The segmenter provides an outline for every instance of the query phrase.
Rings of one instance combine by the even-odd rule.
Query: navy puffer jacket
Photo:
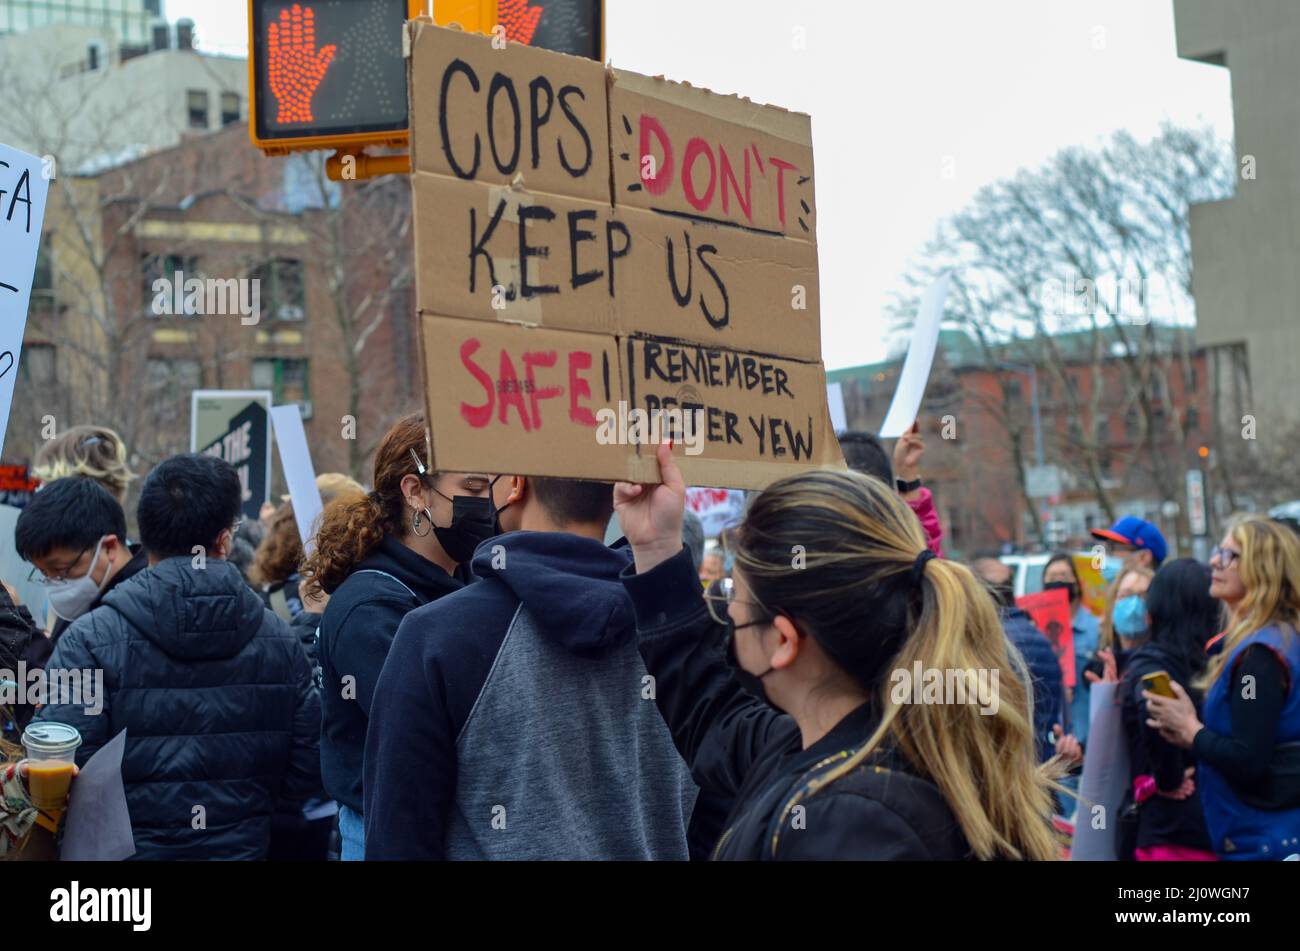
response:
[[[122,771],[138,859],[263,859],[266,855],[276,798],[303,799],[319,788],[320,700],[302,644],[245,583],[236,567],[225,561],[210,558],[202,569],[192,567],[190,557],[176,557],[144,570],[109,592],[101,606],[73,622],[57,645],[46,669],[103,671],[102,711],[82,698],[60,697],[40,711],[40,719],[72,724],[84,738],[76,759],[80,766],[119,731],[127,731]]]

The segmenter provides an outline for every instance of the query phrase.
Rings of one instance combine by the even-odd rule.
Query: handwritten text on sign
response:
[[[428,413],[435,463],[445,470],[654,482],[660,475],[653,448],[667,434],[681,433],[683,473],[696,485],[760,488],[776,478],[840,460],[827,413],[822,365],[810,119],[682,84],[606,70],[596,62],[514,45],[498,50],[488,40],[417,20],[408,25],[416,281]]]
[[[0,144],[0,453],[3,449],[16,378],[16,369],[21,350],[40,242],[49,184],[41,159]]]

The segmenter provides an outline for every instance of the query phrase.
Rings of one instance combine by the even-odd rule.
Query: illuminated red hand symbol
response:
[[[278,106],[276,124],[305,123],[313,121],[311,105],[312,99],[334,57],[336,45],[329,45],[316,50],[314,15],[312,8],[294,4],[291,9],[281,10],[279,23],[270,23],[268,30],[268,67],[270,87]]]
[[[527,45],[531,45],[538,23],[544,11],[544,6],[530,6],[526,0],[500,0],[498,7],[498,23],[504,27],[507,40]]]

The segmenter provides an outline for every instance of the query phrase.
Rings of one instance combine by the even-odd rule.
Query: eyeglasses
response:
[[[74,560],[54,576],[45,575],[38,567],[33,566],[28,575],[29,582],[45,585],[59,584],[68,581],[67,574],[76,567],[87,552],[98,544],[98,539],[81,550]]]
[[[736,599],[736,589],[734,580],[730,578],[722,578],[714,581],[707,588],[704,595],[706,606],[712,619],[721,625],[728,627],[733,631],[762,624],[770,623],[774,613],[757,600]],[[734,624],[728,609],[732,603],[746,604],[757,607],[764,612],[764,617],[742,624]]]
[[[1237,559],[1241,556],[1240,552],[1220,546],[1215,546],[1212,550],[1210,559],[1212,561],[1218,560],[1223,567],[1228,567]]]

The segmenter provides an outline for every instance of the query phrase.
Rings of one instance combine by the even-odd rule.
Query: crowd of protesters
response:
[[[873,434],[841,434],[847,467],[789,475],[750,497],[743,519],[708,547],[670,447],[659,446],[660,484],[607,484],[513,474],[432,472],[425,420],[417,414],[396,421],[377,447],[369,489],[338,473],[317,479],[324,507],[306,550],[289,496],[245,522],[237,472],[215,457],[187,453],[160,462],[140,481],[132,541],[123,504],[134,479],[121,438],[103,427],[76,427],[43,448],[33,467],[44,483],[18,517],[14,546],[49,592],[50,617],[36,618],[0,589],[0,671],[97,672],[103,696],[0,704],[0,857],[55,857],[58,814],[34,807],[21,745],[25,729],[60,723],[78,732],[77,767],[125,730],[121,771],[137,859],[1059,859],[1059,821],[1087,805],[1077,774],[1099,756],[1125,755],[1128,780],[1112,834],[1118,859],[1269,860],[1300,854],[1300,537],[1291,526],[1256,515],[1236,517],[1206,563],[1172,557],[1157,527],[1131,515],[1094,534],[1115,567],[1102,605],[1086,598],[1077,553],[1051,555],[1041,585],[1068,603],[1073,652],[1063,657],[1018,602],[1015,569],[992,553],[963,564],[945,556],[940,518],[920,471],[926,443],[916,425],[888,450]],[[1092,741],[1091,725],[1112,711],[1123,727],[1120,754]],[[930,695],[930,672],[971,687],[971,696]],[[976,672],[992,673],[995,697],[975,696]]]

